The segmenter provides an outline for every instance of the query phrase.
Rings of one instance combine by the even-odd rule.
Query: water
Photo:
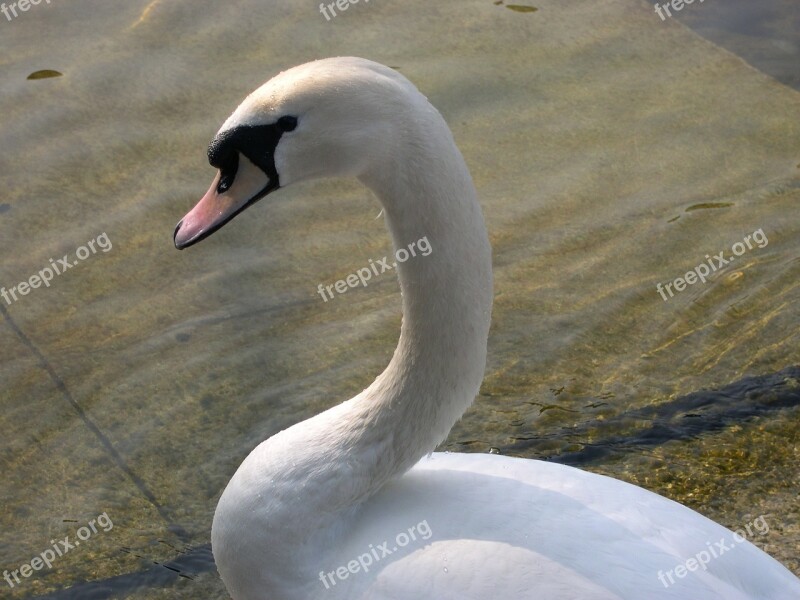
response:
[[[442,447],[454,451],[496,452],[565,462],[646,486],[735,529],[764,514],[771,530],[754,541],[800,575],[797,330],[800,158],[796,4],[783,0],[756,5],[708,0],[663,23],[648,4],[627,0],[529,2],[540,10],[524,13],[481,1],[358,4],[327,22],[314,3],[244,1],[231,7],[203,0],[108,3],[52,1],[0,22],[1,78],[0,171],[1,283],[7,290],[66,256],[78,265],[0,308],[2,471],[0,568],[13,570],[104,513],[113,522],[3,596],[70,598],[226,598],[208,551],[210,523],[219,493],[240,462],[259,441],[358,392],[384,368],[396,343],[400,323],[398,286],[390,275],[324,303],[317,290],[391,251],[376,202],[353,181],[329,181],[283,189],[195,248],[179,253],[172,248],[172,227],[205,191],[214,173],[205,162],[205,145],[245,95],[282,68],[321,56],[355,54],[395,66],[419,86],[449,121],[479,188],[494,248],[496,297],[487,376],[479,398]],[[671,282],[750,235],[751,247],[722,271],[663,300],[655,285]],[[28,75],[48,68],[63,75],[29,80]],[[757,229],[769,240],[763,247],[753,242]],[[97,239],[105,233],[112,248],[104,252]]]

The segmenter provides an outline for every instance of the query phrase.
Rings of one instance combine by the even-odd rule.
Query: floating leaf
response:
[[[26,78],[29,80],[35,80],[62,76],[63,74],[57,71],[49,69],[44,69],[32,73]]]
[[[539,9],[533,6],[523,5],[506,5],[506,8],[513,10],[517,12],[521,12],[526,13],[535,12]]]
[[[690,212],[695,210],[708,209],[726,208],[735,205],[732,203],[699,203],[686,208],[686,212]]]

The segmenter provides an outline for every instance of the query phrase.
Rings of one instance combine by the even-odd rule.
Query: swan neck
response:
[[[477,395],[484,374],[492,298],[491,250],[483,217],[469,171],[444,121],[436,113],[435,126],[428,122],[423,134],[425,138],[412,146],[417,153],[398,168],[381,168],[379,178],[361,178],[382,203],[395,251],[400,252],[425,239],[431,251],[398,263],[398,276],[402,294],[403,318],[400,339],[389,366],[363,394],[363,403],[379,408],[373,428],[394,440],[392,451],[394,459],[377,479],[382,480],[402,473],[440,444]]]

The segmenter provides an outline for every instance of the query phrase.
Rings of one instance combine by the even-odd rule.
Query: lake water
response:
[[[494,249],[495,301],[487,375],[479,397],[442,447],[450,451],[499,453],[559,461],[633,482],[691,507],[734,530],[764,515],[770,532],[752,540],[800,576],[800,329],[800,35],[800,8],[794,0],[707,0],[662,21],[650,3],[633,0],[525,0],[539,10],[522,12],[487,0],[362,2],[326,21],[316,2],[172,0],[113,2],[51,0],[0,20],[0,253],[0,286],[17,294],[0,300],[0,470],[0,570],[17,568],[67,537],[85,540],[13,588],[0,581],[3,598],[227,598],[208,549],[216,499],[242,459],[262,440],[359,392],[387,365],[400,329],[400,292],[392,275],[324,303],[316,290],[391,252],[377,202],[354,181],[325,181],[292,187],[263,201],[197,247],[178,253],[171,244],[174,225],[203,194],[214,174],[206,160],[206,145],[244,96],[281,69],[323,56],[359,55],[393,66],[417,84],[450,123],[478,186]],[[736,260],[680,291],[674,281],[722,253],[728,258]],[[37,288],[16,287],[45,269],[62,270],[64,255],[73,266]],[[58,77],[27,78],[42,69],[58,71]]]

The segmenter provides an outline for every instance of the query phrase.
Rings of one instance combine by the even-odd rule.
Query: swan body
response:
[[[209,148],[209,160],[219,171],[209,191],[175,229],[175,245],[182,249],[203,239],[259,199],[289,184],[322,177],[353,176],[373,191],[384,208],[387,227],[397,248],[427,237],[433,252],[397,265],[403,298],[403,320],[399,344],[386,370],[359,395],[264,441],[244,460],[220,498],[212,526],[212,549],[220,573],[233,600],[404,600],[641,599],[798,600],[800,580],[758,548],[688,508],[624,482],[555,464],[491,455],[432,453],[476,396],[484,373],[492,299],[491,249],[475,189],[465,163],[442,117],[410,82],[390,68],[359,58],[334,58],[312,62],[281,73],[250,95],[224,124]],[[701,567],[677,569],[704,551],[710,553],[722,541],[723,547]]]

